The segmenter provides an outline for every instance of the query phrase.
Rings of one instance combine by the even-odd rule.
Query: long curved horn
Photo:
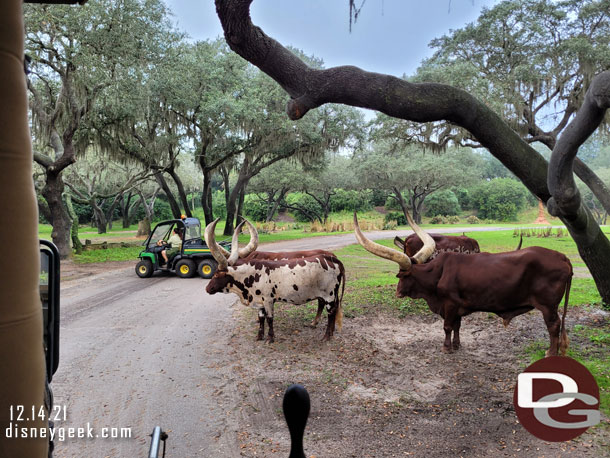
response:
[[[222,270],[226,270],[228,265],[227,259],[224,254],[221,247],[216,243],[214,234],[216,225],[221,218],[217,218],[216,220],[206,226],[204,233],[204,236],[206,243],[210,250],[212,255],[218,264],[218,269]]]
[[[422,247],[413,257],[417,264],[425,263],[428,258],[432,255],[435,250],[435,244],[434,240],[428,233],[423,230],[414,222],[409,214],[405,211],[405,215],[409,224],[413,230],[422,241],[423,245]]]
[[[244,218],[243,222],[244,221],[247,225],[249,230],[250,236],[250,240],[248,244],[245,248],[239,250],[239,258],[245,258],[257,249],[259,241],[258,233],[256,229],[249,221]]]
[[[375,255],[395,262],[399,265],[401,270],[405,270],[407,271],[411,269],[411,262],[408,256],[391,248],[380,245],[371,241],[364,236],[359,227],[356,213],[354,211],[354,228],[356,237],[359,243],[368,251]]]
[[[228,260],[228,264],[232,266],[240,257],[239,243],[238,241],[239,233],[245,221],[242,221],[235,229],[232,238],[231,248],[231,252]]]

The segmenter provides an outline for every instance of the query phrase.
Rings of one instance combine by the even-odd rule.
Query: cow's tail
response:
[[[560,339],[559,350],[561,355],[565,356],[567,350],[569,345],[569,340],[565,326],[565,318],[567,313],[567,309],[572,279],[572,271],[566,284],[564,307],[561,323]]]
[[[346,280],[346,276],[344,267],[342,263],[339,263],[340,269],[341,278],[342,286],[341,295],[338,299],[338,305],[336,317],[336,327],[340,332],[342,328],[343,318],[343,313],[342,304],[345,286]]]

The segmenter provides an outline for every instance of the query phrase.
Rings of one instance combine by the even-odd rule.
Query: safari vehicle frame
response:
[[[210,279],[216,271],[217,264],[201,236],[201,224],[198,218],[186,218],[170,220],[159,222],[143,244],[145,248],[138,256],[140,260],[137,264],[135,269],[138,276],[142,278],[149,278],[157,271],[169,272],[174,273],[182,278],[189,278],[198,273],[201,278]],[[168,262],[164,263],[157,241],[162,240],[167,241],[175,228],[179,228],[183,234],[183,242],[179,252],[169,256]],[[226,249],[230,251],[230,242],[220,242]]]

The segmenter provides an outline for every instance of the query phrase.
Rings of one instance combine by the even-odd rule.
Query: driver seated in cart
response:
[[[159,251],[165,263],[169,262],[168,261],[170,256],[173,256],[180,252],[182,243],[182,236],[183,232],[181,228],[175,226],[173,233],[167,241],[162,239],[156,242],[157,246],[161,248]]]

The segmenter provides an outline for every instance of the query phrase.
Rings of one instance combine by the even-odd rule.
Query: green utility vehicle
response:
[[[139,255],[140,260],[137,264],[135,269],[138,276],[142,278],[150,278],[155,271],[172,272],[182,278],[189,278],[198,273],[203,279],[210,279],[216,271],[217,264],[201,236],[201,225],[198,218],[186,218],[169,220],[158,223],[144,244],[145,248]],[[176,229],[182,240],[181,246],[172,246],[169,240]],[[218,243],[230,251],[230,242],[225,242]],[[164,249],[168,258],[167,263],[162,255]]]

